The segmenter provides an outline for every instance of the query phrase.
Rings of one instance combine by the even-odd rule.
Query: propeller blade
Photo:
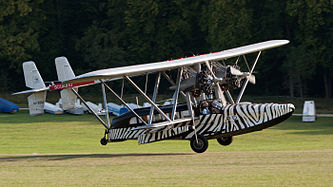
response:
[[[243,76],[246,77],[246,80],[247,78],[249,82],[253,84],[257,83],[256,82],[255,76],[252,74],[248,72],[243,72]]]
[[[244,75],[242,74],[244,73],[239,70],[231,66],[230,67],[230,73],[233,75],[240,76]]]
[[[256,82],[255,76],[253,74],[249,74],[246,78],[248,79],[250,83],[255,84]]]

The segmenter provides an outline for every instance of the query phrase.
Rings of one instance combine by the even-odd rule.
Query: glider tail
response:
[[[32,89],[31,92],[32,93],[28,98],[29,113],[33,116],[44,114],[44,105],[46,98],[46,94],[47,90],[44,82],[34,62],[33,61],[23,62],[23,69],[25,80],[26,86]]]
[[[58,79],[59,81],[63,81],[74,78],[76,76],[75,75],[66,57],[58,57],[55,59],[55,63]],[[67,110],[75,108],[75,105],[77,97],[71,90],[71,88],[67,88],[60,91],[62,102],[62,108],[65,110]],[[73,88],[77,91],[78,91],[78,88]]]

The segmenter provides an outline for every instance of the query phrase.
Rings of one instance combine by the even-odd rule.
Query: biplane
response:
[[[255,84],[254,70],[262,51],[288,44],[289,40],[272,40],[212,53],[165,61],[105,69],[89,72],[76,77],[66,57],[56,57],[55,62],[59,83],[46,86],[33,61],[23,62],[23,68],[26,86],[31,90],[19,92],[13,94],[29,94],[28,98],[29,112],[31,116],[43,114],[47,91],[60,90],[64,110],[73,108],[77,97],[82,102],[105,128],[104,136],[99,142],[103,145],[107,145],[108,143],[135,139],[140,144],[144,144],[168,139],[177,140],[189,140],[192,150],[198,153],[206,151],[209,139],[217,139],[218,143],[224,146],[231,144],[234,136],[261,130],[277,124],[285,120],[291,116],[295,108],[293,104],[263,103],[259,104],[247,102],[241,102],[244,92],[249,82]],[[101,119],[88,105],[78,92],[78,87],[100,84],[105,110],[107,109],[107,91],[111,92],[129,111],[111,120],[107,111],[106,120]],[[143,97],[150,105],[149,107],[133,109],[129,107],[123,97],[124,85],[125,81]],[[160,87],[161,78],[166,80],[170,85],[169,89],[172,95],[172,99],[169,105],[159,105],[156,100]],[[116,92],[108,82],[121,79],[122,83],[120,94]],[[144,89],[134,82],[134,76],[145,76]],[[147,93],[148,80],[154,80],[152,94]],[[253,63],[248,63],[246,55],[253,54]],[[238,96],[235,98],[230,94],[239,90]],[[241,60],[243,65],[247,71],[241,71]]]

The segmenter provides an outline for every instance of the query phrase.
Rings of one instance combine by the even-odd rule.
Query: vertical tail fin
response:
[[[46,87],[42,78],[34,62],[33,61],[23,62],[23,68],[25,80],[26,86],[33,89],[45,88]]]
[[[57,57],[55,60],[56,69],[58,78],[59,81],[63,81],[74,78],[75,76],[75,75],[66,57]]]
[[[34,62],[33,61],[23,62],[23,69],[25,80],[26,86],[33,89],[39,89],[44,88],[46,87],[44,82]],[[38,115],[44,114],[44,105],[46,98],[46,91],[40,91],[42,92],[37,92],[30,95],[28,98],[29,113],[33,116]]]
[[[57,57],[55,60],[56,69],[58,78],[59,81],[63,81],[74,78],[76,76],[75,75],[66,57]],[[62,101],[62,108],[65,110],[67,110],[75,108],[75,104],[77,97],[70,89],[65,89],[60,92]],[[78,91],[77,87],[76,89],[75,87],[76,91]]]

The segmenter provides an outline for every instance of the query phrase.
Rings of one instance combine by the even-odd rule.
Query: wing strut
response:
[[[182,69],[181,67],[178,71],[177,82],[177,87],[174,93],[173,100],[173,105],[172,109],[171,120],[174,120],[177,108],[177,104],[180,88],[180,84],[182,80],[183,67]]]
[[[114,93],[114,89],[113,91],[106,83],[102,82],[105,87],[111,91],[113,95],[117,97],[117,99],[121,101],[122,103],[123,104],[137,117],[146,125],[148,125],[134,110],[130,107],[129,106],[115,91]]]
[[[155,102],[156,100],[156,99],[158,92],[160,81],[161,73],[159,72],[156,76],[155,84],[153,94],[152,101]],[[153,119],[154,111],[154,106],[152,105],[150,109],[149,118],[148,125],[151,125]],[[148,75],[147,73],[146,76]],[[146,92],[146,87],[145,90]]]
[[[194,111],[193,111],[191,99],[190,94],[189,92],[186,92],[187,99],[187,103],[189,111],[191,115],[192,124],[192,128],[193,128],[196,141],[198,143],[197,131],[196,130],[194,118]]]
[[[107,104],[107,100],[106,95],[105,88],[104,84],[101,83],[104,81],[100,80],[101,84],[103,97],[104,107],[106,115],[106,122],[108,127],[110,128],[110,120]]]
[[[248,69],[248,71],[250,71],[250,67],[249,66],[246,58],[245,55],[242,55],[246,65]]]
[[[149,74],[147,73],[146,72],[145,79],[145,89],[144,93],[147,94],[148,84],[148,80],[149,76],[148,78]],[[123,78],[123,80],[124,80],[124,79]]]
[[[167,72],[162,72],[163,76],[167,79],[170,84],[174,86],[176,85],[172,79],[170,78],[168,74],[165,73]],[[186,98],[186,94],[182,91],[179,92]]]
[[[236,103],[237,105],[240,101],[244,93],[245,89],[246,88],[249,81],[249,79],[246,79],[242,87],[238,97],[236,101]],[[254,63],[249,73],[252,74],[256,65],[257,62],[261,54],[261,51],[259,51]],[[244,57],[246,56],[242,56],[245,58],[243,59],[247,59]],[[244,61],[248,62],[246,60]]]
[[[108,125],[97,115],[95,111],[90,108],[90,107],[86,102],[78,93],[74,88],[71,88],[72,91],[81,101],[88,109],[91,113],[95,115],[95,116],[106,129],[110,129]]]
[[[131,83],[132,85],[141,95],[145,97],[145,98],[160,114],[170,122],[171,122],[171,120],[157,105],[142,91],[128,76],[124,76],[125,79],[129,81],[130,85]]]
[[[120,98],[123,98],[124,88],[124,79],[122,79],[121,92]]]
[[[229,90],[227,90],[225,91],[229,101],[232,103],[230,104],[235,104],[235,103]]]

